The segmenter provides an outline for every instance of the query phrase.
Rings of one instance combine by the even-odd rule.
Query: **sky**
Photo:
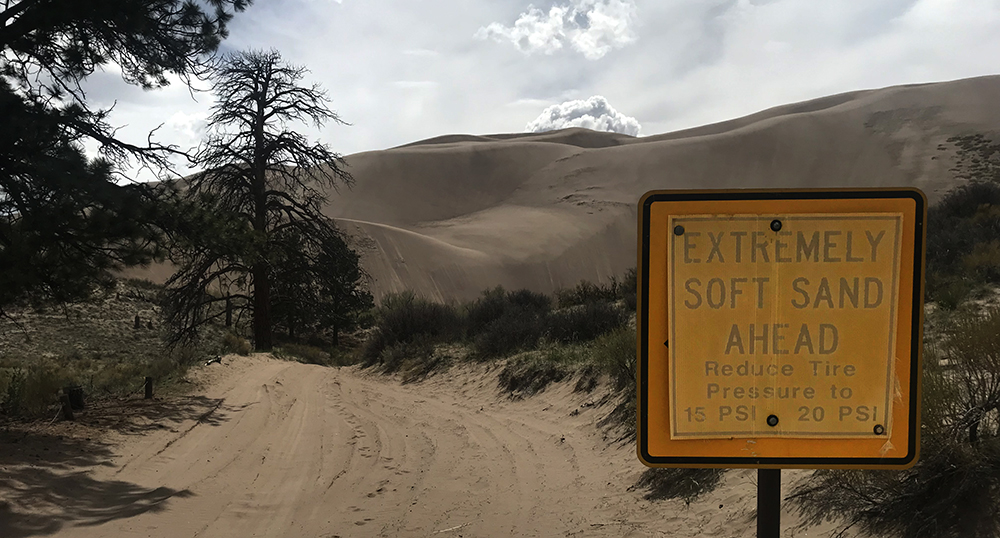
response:
[[[387,148],[446,134],[484,134],[538,131],[575,126],[639,135],[653,135],[744,116],[774,106],[854,90],[1000,74],[1000,0],[560,0],[529,2],[522,0],[258,0],[234,18],[220,53],[251,49],[277,49],[286,61],[310,69],[302,82],[324,87],[331,106],[348,125],[328,124],[322,128],[302,127],[302,131],[344,155]],[[126,85],[112,67],[91,75],[85,86],[92,107],[115,107],[109,119],[123,139],[141,143],[157,125],[156,140],[191,149],[202,139],[213,100],[210,92],[192,92],[180,82],[151,92]]]

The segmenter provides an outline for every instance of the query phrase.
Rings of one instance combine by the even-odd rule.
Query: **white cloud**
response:
[[[613,108],[603,96],[596,95],[584,100],[574,100],[547,107],[538,117],[526,126],[525,131],[530,132],[540,132],[573,127],[581,127],[594,130],[620,133],[635,136],[639,135],[641,127],[639,123],[635,118],[625,115]]]
[[[235,17],[222,51],[276,47],[288,61],[311,69],[302,82],[320,84],[329,93],[331,107],[353,126],[329,124],[319,129],[303,126],[303,133],[346,154],[391,147],[444,134],[518,132],[549,105],[601,94],[622,111],[641,120],[642,134],[655,134],[733,118],[778,105],[858,89],[943,80],[1000,73],[1000,0],[847,0],[827,3],[805,0],[634,0],[642,19],[632,18],[628,28],[642,37],[622,50],[612,48],[602,61],[587,61],[564,32],[554,39],[562,46],[549,56],[540,50],[525,59],[505,36],[502,44],[474,39],[475,30],[494,20],[512,27],[530,1],[542,12],[539,20],[547,21],[551,6],[562,6],[564,31],[577,0],[468,0],[457,10],[452,0],[384,0],[379,2],[286,0],[276,2],[256,2]],[[168,121],[175,112],[206,115],[212,102],[209,94],[197,94],[195,102],[181,83],[149,93],[122,83],[117,72],[90,76],[87,87],[92,106],[100,108],[119,102],[109,120],[125,141],[141,145],[152,128]],[[155,138],[185,149],[198,142],[191,130],[164,125]],[[585,27],[597,23],[585,13],[602,13],[593,0],[576,21]],[[438,86],[404,88],[394,82],[436,81]]]
[[[475,35],[479,39],[493,39],[499,42],[510,40],[519,51],[529,54],[536,52],[551,54],[562,49],[566,43],[590,60],[600,59],[613,49],[620,48],[635,42],[637,38],[632,27],[636,19],[636,6],[634,0],[570,0],[570,4],[552,6],[547,13],[531,5],[510,27],[494,22],[478,30]]]
[[[551,101],[544,99],[526,98],[522,98],[506,103],[506,106],[511,107],[529,107],[535,108],[549,104]]]
[[[397,87],[404,89],[429,89],[437,87],[438,83],[434,81],[428,81],[422,80],[418,81],[408,80],[393,81],[393,84]]]
[[[403,54],[408,56],[425,57],[438,57],[440,54],[436,51],[428,49],[419,49],[408,49],[403,51]]]

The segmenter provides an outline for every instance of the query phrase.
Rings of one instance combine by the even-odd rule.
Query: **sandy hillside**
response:
[[[448,135],[387,150],[347,156],[356,187],[333,194],[328,214],[338,218],[365,252],[364,263],[375,279],[376,294],[411,288],[438,300],[474,298],[482,289],[500,284],[510,288],[526,287],[545,292],[575,283],[580,279],[603,280],[635,265],[635,205],[642,193],[656,188],[919,186],[934,200],[951,185],[952,152],[937,149],[952,135],[1000,131],[1000,75],[950,82],[854,92],[770,109],[744,118],[673,133],[639,138],[575,129],[539,134],[475,136]]]
[[[722,488],[687,507],[682,501],[648,502],[629,488],[644,469],[634,455],[634,445],[610,445],[593,423],[608,411],[594,404],[595,395],[573,393],[570,384],[557,385],[535,397],[513,402],[498,393],[495,370],[458,368],[423,383],[403,385],[384,377],[370,377],[351,369],[332,369],[274,360],[266,356],[226,357],[221,365],[200,368],[192,374],[206,385],[200,394],[158,405],[131,407],[126,424],[102,436],[77,422],[41,428],[0,450],[0,537],[13,538],[47,535],[62,537],[321,537],[678,536],[753,537],[754,472],[731,471]],[[827,529],[809,529],[809,536],[828,536]],[[804,535],[788,527],[784,535]],[[786,528],[796,520],[785,513]]]

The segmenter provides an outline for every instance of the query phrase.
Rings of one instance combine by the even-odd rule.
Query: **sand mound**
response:
[[[755,188],[915,186],[924,190],[932,202],[955,185],[953,145],[946,142],[951,136],[981,133],[996,137],[1000,132],[1000,75],[947,82],[857,91],[777,107],[742,118],[661,135],[638,137],[573,128],[553,132],[442,136],[390,149],[346,156],[357,185],[332,193],[325,213],[340,220],[362,250],[364,266],[374,278],[375,296],[408,288],[437,300],[468,299],[495,285],[549,292],[585,279],[602,282],[636,265],[636,203],[643,193],[657,188]],[[131,273],[162,281],[166,272],[162,267]]]
[[[743,118],[667,134],[639,138],[582,129],[486,136],[448,135],[392,149],[347,156],[357,187],[332,195],[329,216],[367,223],[360,237],[368,246],[362,260],[373,277],[376,296],[408,287],[435,299],[467,299],[492,286],[525,287],[545,292],[585,279],[602,281],[636,264],[635,205],[644,191],[666,188],[839,187],[918,186],[934,200],[953,186],[951,146],[945,140],[954,135],[997,132],[1000,121],[1000,76],[853,92],[777,107]],[[393,231],[372,232],[376,223],[396,227]],[[949,151],[938,150],[938,144],[947,144]]]

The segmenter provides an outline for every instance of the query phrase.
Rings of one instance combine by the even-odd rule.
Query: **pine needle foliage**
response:
[[[222,303],[238,311],[237,318],[250,318],[254,345],[259,351],[273,348],[275,327],[282,322],[288,328],[321,321],[332,312],[337,315],[355,312],[371,304],[357,257],[348,247],[333,220],[321,213],[329,191],[354,183],[341,156],[322,143],[312,142],[292,128],[292,124],[344,123],[328,106],[326,94],[316,85],[301,85],[307,69],[284,62],[277,50],[233,52],[219,60],[211,74],[216,101],[209,118],[210,132],[194,157],[204,171],[189,179],[184,192],[218,217],[215,223],[176,245],[172,254],[180,269],[168,282],[169,318],[177,341],[192,337],[202,325],[223,315]],[[298,319],[296,312],[309,315],[309,320]]]

